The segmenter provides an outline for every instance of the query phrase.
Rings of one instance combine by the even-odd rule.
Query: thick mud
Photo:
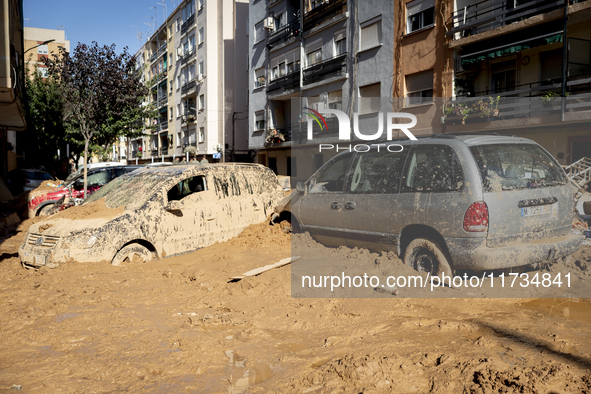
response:
[[[252,225],[235,239],[190,253],[147,263],[129,263],[118,268],[107,264],[63,264],[55,269],[26,270],[20,265],[16,251],[30,222],[22,224],[17,235],[0,241],[0,391],[20,384],[24,393],[91,392],[310,393],[591,393],[591,305],[587,299],[409,299],[393,296],[382,298],[319,299],[291,298],[291,269],[289,265],[229,284],[229,278],[291,256],[290,234],[284,226]],[[573,264],[587,267],[591,262],[591,247],[587,245],[574,256]]]

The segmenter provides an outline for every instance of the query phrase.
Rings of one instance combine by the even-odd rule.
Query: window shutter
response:
[[[432,89],[433,87],[433,70],[429,70],[406,76],[406,84],[407,92],[415,92]]]
[[[380,44],[379,39],[379,35],[378,26],[379,22],[377,22],[372,24],[361,29],[361,37],[360,48],[361,50],[369,48],[376,46]]]
[[[319,39],[315,41],[310,43],[306,43],[305,50],[306,54],[312,52],[317,51],[315,50],[321,49],[322,45],[322,39]]]
[[[407,17],[423,11],[430,8],[435,6],[435,0],[417,0],[406,4],[408,5],[407,6]]]

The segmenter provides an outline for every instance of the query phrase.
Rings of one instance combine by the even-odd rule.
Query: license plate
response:
[[[521,208],[521,217],[528,217],[537,216],[550,215],[556,218],[558,209],[557,208],[557,204],[551,204],[547,205],[543,205],[524,207]]]

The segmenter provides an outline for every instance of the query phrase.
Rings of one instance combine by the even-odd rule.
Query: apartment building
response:
[[[136,54],[137,68],[144,71],[144,79],[150,86],[149,102],[157,109],[158,115],[149,122],[142,137],[130,140],[127,149],[127,160],[131,162],[163,161],[203,159],[213,162],[238,160],[249,152],[246,135],[247,95],[248,84],[242,60],[247,57],[247,39],[245,34],[248,9],[247,1],[227,0],[216,1],[192,0],[181,2],[166,20],[147,41]]]
[[[15,0],[0,0],[0,19],[2,23],[0,30],[0,159],[0,176],[5,178],[8,171],[16,168],[16,133],[24,130],[26,126],[24,115],[24,56],[23,11],[23,2]]]
[[[472,108],[465,119],[452,114],[445,119],[444,131],[491,131],[518,135],[535,140],[542,145],[563,164],[569,164],[583,157],[591,157],[591,1],[571,1],[529,0],[509,1],[493,0],[479,1],[457,0],[448,4],[447,48],[454,53],[453,74],[454,92],[452,101],[444,104],[449,108]],[[494,102],[496,107],[491,115],[489,102]],[[485,111],[478,111],[478,104],[485,105]]]
[[[300,118],[300,110],[292,109],[292,99],[297,99],[301,107],[338,109],[350,113],[354,111],[360,113],[360,123],[366,122],[368,128],[376,127],[375,117],[370,116],[380,111],[391,111],[392,104],[378,98],[392,98],[393,76],[392,72],[393,48],[391,39],[394,35],[394,3],[377,0],[367,0],[362,2],[351,0],[269,0],[256,0],[250,3],[248,36],[249,40],[249,56],[247,65],[249,73],[249,148],[257,151],[257,162],[267,165],[278,174],[292,175],[292,150],[302,144],[301,124],[308,119]],[[326,116],[329,130],[338,130],[335,117]],[[315,169],[329,158],[318,155],[312,159]],[[335,138],[334,133],[323,133],[317,138],[330,140]]]
[[[24,27],[24,47],[26,52],[25,61],[27,65],[28,75],[31,76],[36,69],[43,76],[47,76],[47,69],[43,62],[43,59],[54,54],[59,54],[61,48],[70,53],[70,41],[66,39],[66,35],[64,30],[58,30],[28,27]]]

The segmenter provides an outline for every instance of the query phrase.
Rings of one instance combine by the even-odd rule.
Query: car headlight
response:
[[[74,238],[72,242],[70,242],[70,247],[79,249],[88,248],[92,247],[96,242],[97,240],[96,236],[92,236],[85,235],[87,236],[79,236],[75,238]]]

